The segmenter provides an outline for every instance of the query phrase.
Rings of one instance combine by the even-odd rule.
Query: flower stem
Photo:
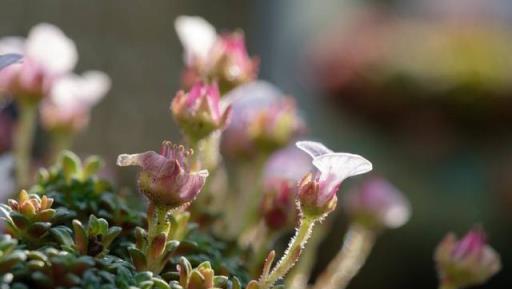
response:
[[[308,242],[308,246],[305,250],[301,258],[298,263],[288,275],[286,279],[286,284],[285,288],[302,289],[308,288],[308,282],[317,256],[317,252],[318,248],[328,232],[330,227],[330,223],[327,219],[327,224],[323,223],[319,228],[315,230],[315,233]]]
[[[344,289],[358,272],[365,262],[373,246],[375,239],[375,232],[356,224],[350,226],[341,249],[334,259],[330,262],[327,268],[319,277],[312,289]]]
[[[30,184],[30,168],[31,154],[35,130],[37,113],[37,105],[32,103],[20,103],[19,108],[20,111],[18,124],[16,128],[16,132],[14,138],[14,146],[16,161],[16,179],[18,188],[27,188]]]
[[[261,276],[259,283],[259,289],[268,289],[273,286],[276,281],[285,276],[296,263],[298,260],[302,252],[304,247],[311,235],[312,230],[315,223],[316,219],[305,216],[300,218],[301,219],[295,235],[291,240],[287,249],[284,254],[268,276]]]
[[[150,245],[152,241],[158,234],[165,233],[166,236],[168,236],[170,230],[171,224],[169,217],[170,210],[166,207],[156,205],[151,201],[148,208],[148,240]]]
[[[63,132],[54,132],[51,136],[51,147],[50,156],[48,160],[50,164],[54,163],[57,159],[62,151],[70,148],[72,143],[72,137],[71,133]]]

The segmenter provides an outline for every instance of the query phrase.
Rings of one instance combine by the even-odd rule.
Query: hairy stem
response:
[[[30,185],[30,168],[31,154],[35,130],[37,113],[37,105],[30,103],[20,103],[19,108],[20,112],[19,119],[14,138],[14,146],[16,161],[16,175],[17,185],[19,189],[26,188]]]
[[[364,264],[373,246],[375,239],[375,233],[359,225],[354,224],[349,229],[346,235],[342,248],[332,261],[329,264],[327,268],[319,277],[312,289],[344,289],[358,272]]]
[[[171,225],[171,220],[170,222],[169,216],[170,210],[166,207],[154,205],[151,201],[148,208],[148,240],[150,245],[152,241],[158,234],[165,233],[166,236],[168,236]]]
[[[298,263],[288,275],[286,279],[286,288],[300,289],[304,289],[308,287],[308,282],[317,256],[317,252],[318,248],[329,230],[330,226],[329,222],[323,223],[320,227],[315,230],[315,234],[311,238],[308,243],[308,247],[306,247],[302,256]]]
[[[284,254],[268,276],[261,276],[259,283],[259,289],[268,289],[275,284],[276,281],[285,276],[296,263],[298,260],[303,250],[305,245],[310,237],[314,225],[317,220],[312,218],[306,217],[302,217],[301,219],[295,235],[291,240],[287,249]]]

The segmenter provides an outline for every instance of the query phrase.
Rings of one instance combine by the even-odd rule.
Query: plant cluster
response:
[[[176,21],[176,29],[185,51],[183,86],[170,103],[170,113],[182,130],[184,145],[163,140],[160,150],[118,155],[117,166],[138,166],[137,189],[148,204],[145,211],[132,203],[108,181],[98,176],[104,162],[94,156],[82,160],[70,151],[63,150],[62,136],[67,139],[86,126],[91,106],[105,94],[110,84],[108,77],[99,71],[78,76],[70,73],[77,59],[73,42],[54,26],[47,24],[36,26],[21,47],[22,59],[16,54],[1,56],[0,87],[20,108],[19,124],[15,135],[16,173],[19,194],[0,206],[5,224],[4,233],[0,238],[0,288],[45,288],[210,289],[345,288],[364,263],[379,235],[386,229],[401,227],[409,220],[411,208],[407,198],[385,179],[375,176],[365,179],[359,187],[341,196],[337,194],[344,180],[371,171],[373,164],[360,155],[333,151],[321,143],[313,141],[296,141],[307,132],[294,101],[268,82],[256,80],[259,61],[247,54],[242,31],[218,34],[213,26],[200,17],[180,16]],[[460,241],[450,234],[441,244],[435,254],[442,288],[458,288],[483,283],[500,269],[499,255],[486,244],[483,231],[477,228]],[[315,259],[315,249],[330,228],[330,218],[340,200],[351,221],[343,246],[314,284],[308,282]],[[56,137],[50,159],[56,160],[52,167],[40,169],[34,178],[30,151],[38,108],[43,126]],[[278,253],[273,249],[278,241],[293,232],[286,251]]]

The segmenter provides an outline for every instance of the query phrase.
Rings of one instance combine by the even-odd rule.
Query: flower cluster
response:
[[[57,28],[48,24],[39,25],[31,31],[26,41],[11,37],[0,41],[0,52],[23,53],[2,55],[0,59],[0,87],[17,102],[21,113],[15,141],[17,172],[21,193],[0,206],[5,224],[5,235],[0,235],[0,288],[42,288],[247,289],[328,289],[345,288],[363,265],[381,233],[405,225],[410,219],[411,205],[403,193],[382,177],[370,176],[346,193],[340,194],[347,178],[371,172],[373,164],[361,155],[333,151],[320,142],[299,139],[308,133],[295,101],[272,84],[256,79],[258,61],[248,56],[242,32],[218,35],[214,27],[200,17],[179,16],[174,24],[185,49],[185,77],[183,85],[169,104],[170,113],[180,128],[187,146],[163,140],[159,152],[151,151],[118,155],[117,166],[139,166],[137,181],[138,191],[147,204],[145,213],[136,205],[134,210],[111,183],[98,176],[104,161],[94,156],[83,161],[73,153],[56,146],[55,165],[47,169],[40,169],[34,184],[29,163],[35,108],[39,109],[42,126],[60,139],[84,128],[88,124],[90,109],[109,91],[111,79],[102,72],[92,71],[77,75],[71,72],[77,60],[75,44]],[[442,289],[454,289],[483,283],[501,269],[499,255],[487,244],[482,229],[475,229],[460,240],[449,234],[434,253]],[[337,207],[338,199],[343,200],[341,208],[348,214],[349,227],[340,250],[310,288],[308,282],[316,256],[314,252],[333,224],[328,218]],[[280,258],[273,249],[277,241],[294,232]]]

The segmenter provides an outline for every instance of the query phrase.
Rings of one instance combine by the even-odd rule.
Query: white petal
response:
[[[175,21],[175,29],[180,40],[184,48],[185,63],[189,64],[197,58],[199,61],[203,61],[207,59],[208,55],[217,39],[217,34],[215,28],[203,18],[196,16],[178,16]]]
[[[73,74],[69,74],[58,79],[52,88],[52,92],[51,96],[54,103],[60,106],[69,108],[77,106],[84,106],[91,107],[104,97],[110,88],[111,84],[111,80],[105,73],[97,71],[91,71],[85,73],[81,76]]]
[[[313,159],[313,165],[321,172],[321,176],[334,176],[338,183],[349,177],[361,174],[368,172],[372,170],[372,164],[366,159],[361,156],[353,154],[345,153],[327,153],[329,154],[324,154]]]
[[[42,23],[32,28],[27,39],[26,46],[26,56],[38,62],[51,72],[56,73],[63,73],[71,71],[74,67],[78,59],[77,49],[74,42],[69,38],[57,27],[53,25],[45,23]]]
[[[24,54],[25,39],[21,37],[10,36],[8,37],[4,37],[0,39],[0,54],[8,54],[12,53],[19,54]]]
[[[333,151],[326,147],[326,146],[319,142],[309,141],[299,141],[295,143],[297,147],[307,153],[313,158],[315,158],[325,154],[333,153]]]
[[[130,166],[139,165],[140,159],[140,154],[120,154],[117,159],[116,164],[119,166]]]

